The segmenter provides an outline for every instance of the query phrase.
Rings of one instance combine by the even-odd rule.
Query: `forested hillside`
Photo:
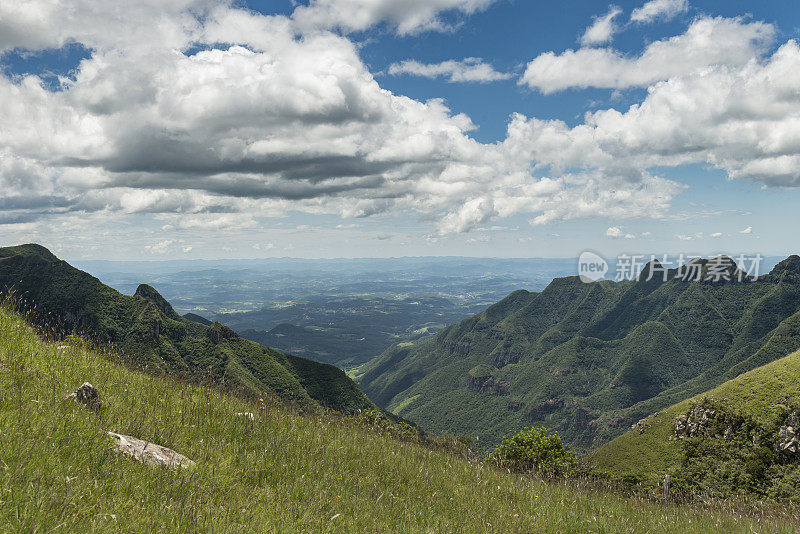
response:
[[[670,270],[665,281],[657,264],[648,265],[638,281],[582,283],[578,277],[557,278],[541,293],[518,291],[479,314],[418,342],[397,344],[358,371],[360,385],[375,402],[433,432],[449,431],[477,436],[483,448],[526,426],[541,425],[557,431],[577,448],[587,450],[622,434],[635,422],[653,412],[707,390],[742,373],[800,349],[800,257],[793,256],[778,264],[769,275],[753,280],[738,272],[733,261],[725,257],[694,262],[701,281],[687,278],[687,270]],[[719,280],[707,279],[712,269],[725,274]]]

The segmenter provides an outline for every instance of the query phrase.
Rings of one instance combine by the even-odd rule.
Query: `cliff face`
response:
[[[496,378],[491,376],[487,376],[475,377],[468,374],[466,382],[466,386],[468,390],[483,393],[487,393],[501,395],[507,395],[508,391],[506,386],[503,382]]]

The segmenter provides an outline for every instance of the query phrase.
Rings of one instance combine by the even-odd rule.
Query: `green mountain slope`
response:
[[[687,282],[673,269],[666,283],[660,275],[648,281],[646,275],[638,281],[583,283],[576,277],[556,279],[542,293],[516,292],[481,313],[420,341],[395,345],[359,370],[359,385],[377,403],[433,432],[467,433],[478,437],[484,448],[523,427],[533,425],[555,429],[578,449],[590,449],[619,435],[642,417],[713,387],[726,380],[800,348],[800,258],[794,256],[777,265],[770,275],[742,283]],[[704,274],[711,268],[707,259],[695,262]],[[735,264],[728,257],[720,260],[734,274]],[[658,272],[658,264],[645,267]]]
[[[793,532],[792,515],[749,518],[736,513],[685,506],[667,506],[639,499],[625,499],[605,492],[573,488],[563,483],[546,484],[529,477],[507,474],[411,443],[394,440],[357,425],[355,419],[321,414],[302,418],[278,405],[253,403],[213,390],[135,372],[73,342],[45,343],[38,338],[19,316],[0,306],[0,532],[632,532]],[[175,471],[145,466],[113,453],[107,431],[139,437],[176,450],[198,463],[195,468]],[[87,380],[98,388],[105,407],[96,414],[63,397]],[[253,418],[235,415],[253,412]]]
[[[150,286],[140,285],[134,296],[126,296],[103,284],[99,280],[59,259],[43,247],[36,245],[0,248],[0,290],[10,294],[38,325],[46,325],[58,332],[76,332],[112,346],[131,362],[152,372],[160,372],[183,378],[211,381],[254,396],[272,394],[303,407],[323,406],[342,411],[352,411],[373,405],[345,374],[334,366],[322,364],[278,352],[242,338],[220,323],[208,325],[179,316],[167,301]]]
[[[705,399],[712,399],[718,411],[723,410],[750,418],[761,426],[773,425],[787,409],[787,405],[797,405],[800,401],[800,352],[796,352],[743,374],[713,389],[674,405],[643,420],[642,425],[645,431],[631,430],[599,448],[587,458],[588,463],[599,470],[620,475],[634,475],[650,480],[659,480],[667,473],[674,473],[681,464],[683,456],[682,442],[674,438],[676,418]]]

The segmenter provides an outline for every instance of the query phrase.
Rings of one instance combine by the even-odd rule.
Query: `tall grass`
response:
[[[498,472],[421,446],[376,435],[350,420],[324,415],[302,417],[269,401],[253,404],[211,389],[138,373],[76,342],[43,342],[17,314],[0,307],[0,531],[39,532],[101,531],[218,532],[348,532],[534,532],[545,531],[590,532],[769,532],[792,531],[792,524],[774,516],[749,517],[728,511],[669,506],[556,483],[548,484],[526,477]],[[144,438],[177,450],[197,462],[197,468],[173,470],[149,468],[111,452],[108,430]],[[98,387],[105,407],[97,414],[63,398],[86,380]],[[234,415],[239,412],[254,412],[254,419]]]

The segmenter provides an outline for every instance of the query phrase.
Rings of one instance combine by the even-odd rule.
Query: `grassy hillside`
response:
[[[418,342],[397,344],[357,371],[359,385],[375,402],[433,432],[467,433],[478,437],[484,447],[531,424],[556,430],[577,449],[589,450],[621,434],[640,418],[711,388],[735,376],[800,349],[800,258],[794,256],[779,264],[770,275],[745,283],[692,282],[676,278],[679,273],[673,269],[665,283],[660,274],[651,280],[583,284],[577,277],[556,279],[541,293],[518,291],[479,314]],[[477,381],[470,371],[484,367],[490,369],[486,377]],[[696,263],[707,273],[708,260]]]
[[[624,475],[638,476],[651,480],[660,480],[664,474],[676,471],[681,464],[683,454],[681,441],[670,439],[674,432],[676,417],[688,411],[692,405],[707,397],[714,400],[718,405],[736,413],[750,417],[762,425],[769,425],[789,404],[800,402],[800,351],[743,374],[707,392],[672,406],[659,413],[644,419],[650,427],[643,433],[633,429],[603,446],[589,456],[587,461],[598,470]]]
[[[261,406],[205,388],[137,373],[74,342],[41,342],[19,316],[0,307],[0,530],[27,532],[73,531],[144,532],[375,532],[379,531],[430,532],[791,532],[793,524],[763,517],[756,521],[735,513],[668,506],[541,482],[484,468],[416,445],[379,436],[354,424],[352,419],[318,415],[303,418],[273,405]],[[147,467],[112,453],[105,432],[109,430],[150,440],[175,449],[198,463],[193,469],[174,471]],[[96,414],[63,397],[86,380],[98,387],[106,407]],[[239,412],[255,412],[254,420],[234,415]]]
[[[31,244],[0,249],[0,292],[9,293],[34,322],[58,332],[76,332],[113,347],[127,358],[128,362],[148,370],[164,372],[182,378],[210,380],[227,388],[253,396],[274,395],[304,407],[312,408],[321,406],[349,412],[374,406],[351,380],[338,368],[278,352],[242,338],[221,323],[205,324],[179,316],[167,301],[150,286],[140,285],[134,296],[126,296],[103,284],[99,280],[59,259],[43,247]]]

